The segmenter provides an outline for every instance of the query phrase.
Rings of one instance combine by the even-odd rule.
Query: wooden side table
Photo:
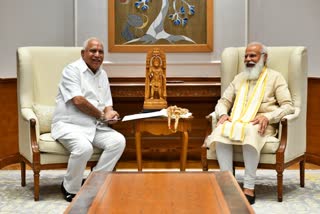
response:
[[[141,135],[144,131],[154,135],[169,135],[174,133],[168,129],[168,121],[166,117],[155,117],[157,118],[152,118],[140,119],[135,121],[135,133],[136,153],[137,159],[138,171],[142,171],[142,161],[141,140]],[[181,133],[181,140],[182,146],[180,158],[180,171],[185,171],[186,165],[188,145],[188,136],[191,129],[191,122],[193,117],[184,119],[180,117],[179,123],[177,128],[177,132]],[[174,120],[172,120],[172,125],[174,125]]]

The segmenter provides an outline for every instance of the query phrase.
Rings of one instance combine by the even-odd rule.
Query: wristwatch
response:
[[[105,120],[104,115],[105,115],[103,111],[102,110],[99,120],[101,122],[105,122]]]

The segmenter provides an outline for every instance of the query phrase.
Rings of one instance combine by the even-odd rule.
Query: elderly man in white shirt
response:
[[[97,147],[103,150],[98,162],[92,171],[112,171],[123,152],[125,147],[125,139],[123,135],[109,127],[108,125],[116,122],[120,117],[118,113],[113,110],[113,103],[108,78],[106,73],[101,67],[104,57],[104,50],[102,42],[96,38],[89,38],[84,44],[81,54],[82,58],[66,66],[63,71],[56,100],[56,107],[53,118],[52,125],[52,137],[60,142],[71,153],[69,159],[67,171],[61,186],[62,191],[66,200],[70,202],[79,190],[81,186],[83,175],[87,162],[93,154],[93,146]]]

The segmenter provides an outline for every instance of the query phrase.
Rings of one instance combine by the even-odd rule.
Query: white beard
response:
[[[261,57],[259,61],[258,60],[258,64],[257,62],[254,67],[249,67],[245,66],[245,68],[243,72],[245,73],[245,78],[248,80],[257,80],[259,77],[262,70],[264,66],[264,64],[263,57]]]

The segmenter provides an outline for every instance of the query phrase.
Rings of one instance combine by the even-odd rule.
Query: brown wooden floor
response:
[[[161,161],[157,162],[145,161],[143,163],[143,168],[146,169],[179,169],[180,165],[180,161],[170,162]],[[129,162],[119,162],[117,166],[117,169],[137,169],[137,163],[133,161]],[[197,161],[192,162],[188,161],[187,165],[187,169],[201,169],[201,163]],[[20,164],[15,164],[4,167],[0,170],[19,170],[20,168]],[[320,169],[320,166],[314,164],[308,163],[306,163],[305,168],[308,169]],[[287,169],[292,169],[296,170],[299,169],[299,164],[296,164],[292,166]],[[219,168],[217,166],[209,166],[209,169]],[[27,166],[27,170],[31,168]]]

